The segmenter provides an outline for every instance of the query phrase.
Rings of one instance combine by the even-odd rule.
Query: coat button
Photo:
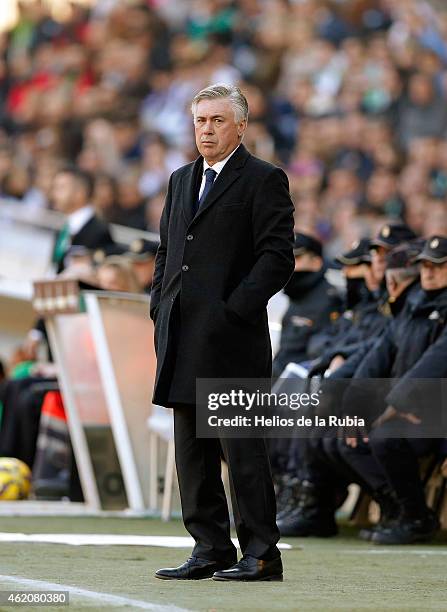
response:
[[[186,236],[186,239],[189,241],[193,240],[193,238],[194,238],[192,234],[190,234]]]
[[[183,265],[182,267],[182,271],[186,271],[185,272],[189,270],[189,266],[187,265]]]

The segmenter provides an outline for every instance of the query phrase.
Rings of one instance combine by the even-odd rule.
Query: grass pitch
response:
[[[153,610],[167,611],[174,606],[185,610],[219,612],[284,610],[302,612],[332,612],[388,611],[399,612],[447,611],[447,534],[442,535],[434,544],[405,547],[378,547],[359,541],[354,530],[346,526],[338,537],[327,540],[285,538],[295,548],[283,552],[285,579],[283,583],[232,584],[209,580],[176,582],[156,580],[153,575],[158,567],[178,565],[185,560],[190,551],[182,549],[127,546],[76,546],[36,543],[0,543],[0,574],[54,583],[71,586],[154,604]],[[178,519],[165,524],[155,519],[0,517],[0,531],[27,533],[90,533],[158,535],[187,535]],[[70,594],[70,607],[34,608],[44,610],[129,610],[137,606],[114,605],[108,601],[90,600]],[[30,590],[30,587],[13,586],[0,578],[0,589]],[[4,611],[18,608],[2,607]]]

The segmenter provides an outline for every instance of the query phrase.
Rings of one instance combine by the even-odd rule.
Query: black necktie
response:
[[[215,179],[217,175],[217,172],[211,168],[207,168],[205,171],[205,185],[202,194],[199,199],[197,205],[195,213],[198,211],[201,205],[205,199],[212,187]]]

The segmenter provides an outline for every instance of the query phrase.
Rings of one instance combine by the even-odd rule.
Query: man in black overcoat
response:
[[[213,577],[218,580],[282,580],[282,565],[277,545],[279,534],[275,520],[275,497],[264,439],[201,439],[196,437],[196,378],[271,378],[272,358],[266,307],[268,300],[286,284],[294,269],[293,244],[293,206],[289,194],[287,177],[282,170],[251,155],[241,143],[248,119],[248,103],[236,86],[214,85],[199,92],[192,102],[196,140],[201,157],[172,173],[160,226],[160,239],[151,297],[151,316],[154,321],[157,370],[153,402],[174,409],[176,460],[184,524],[196,543],[190,558],[181,567],[160,569],[155,576],[164,579],[195,579]],[[235,548],[231,541],[229,516],[221,475],[221,451],[228,464],[236,528],[243,556],[238,564]]]

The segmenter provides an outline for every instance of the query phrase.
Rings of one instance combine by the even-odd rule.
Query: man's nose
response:
[[[204,124],[204,128],[203,129],[206,134],[210,134],[213,133],[213,124],[211,120],[209,120]]]

